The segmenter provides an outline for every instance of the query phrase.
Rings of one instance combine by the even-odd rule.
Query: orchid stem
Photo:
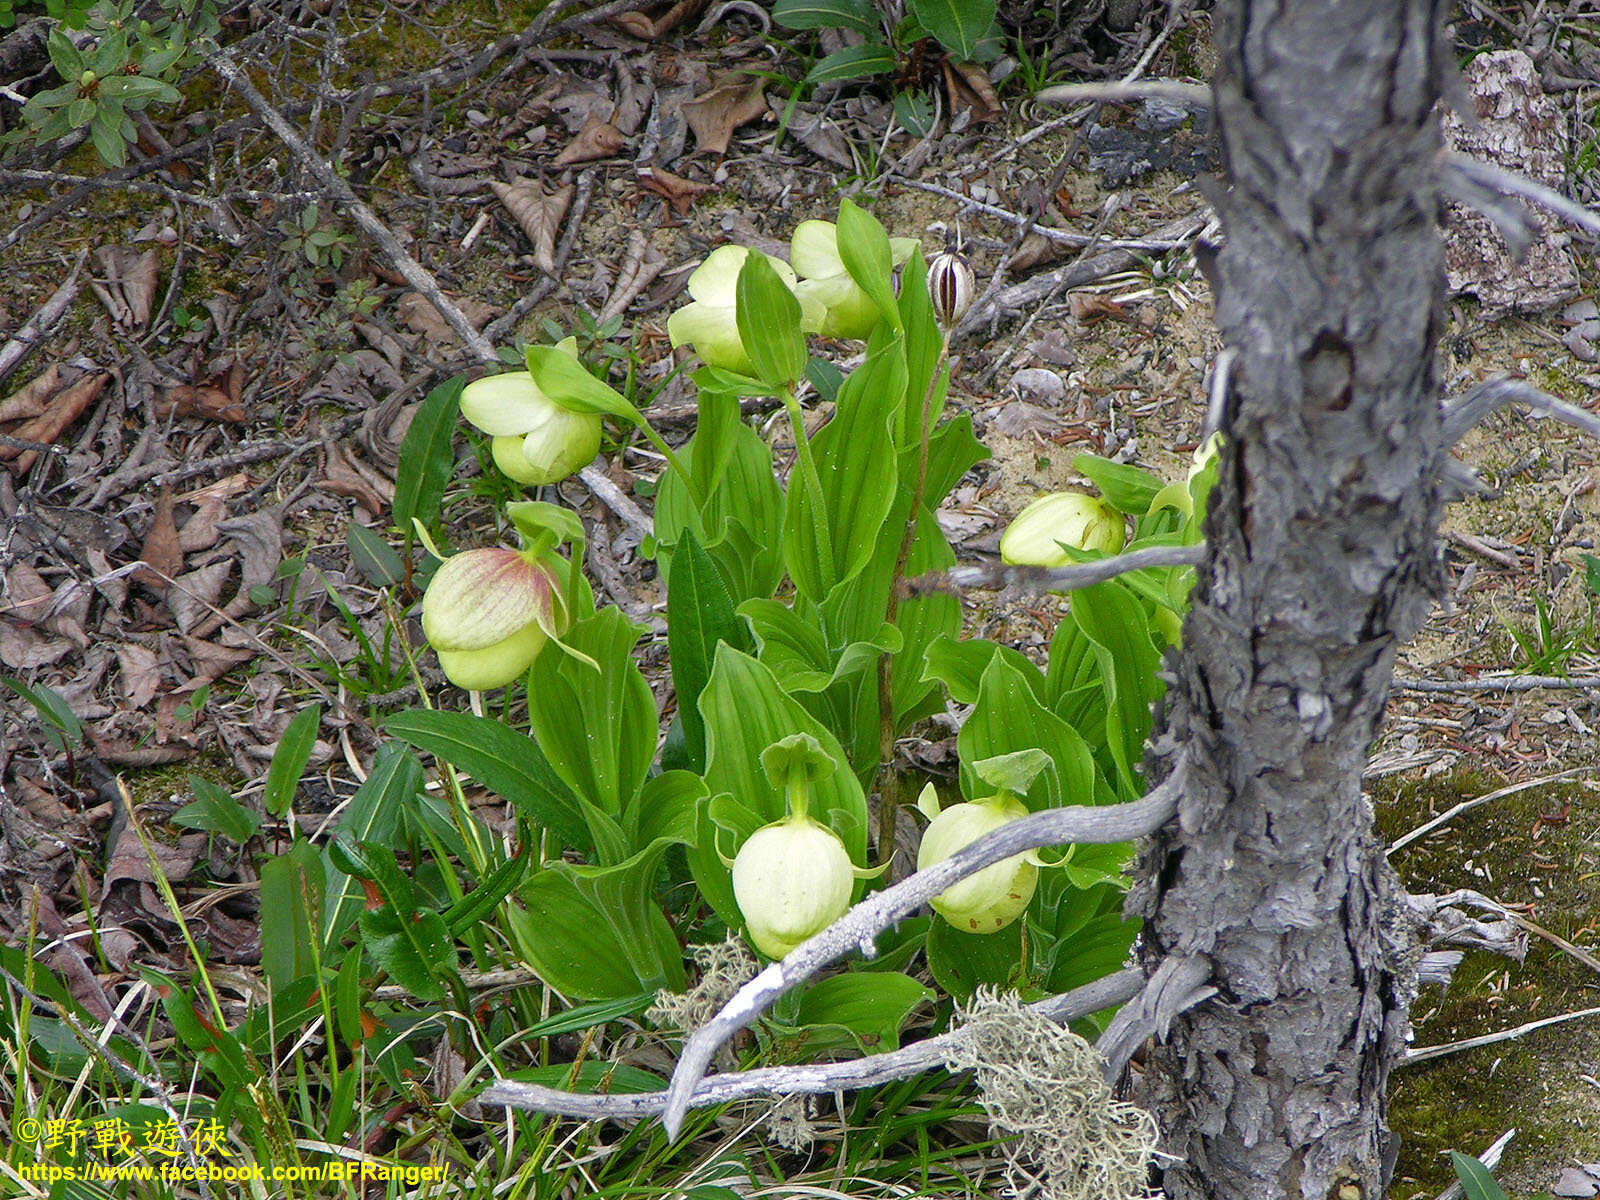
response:
[[[638,421],[639,428],[650,442],[666,459],[671,469],[677,474],[684,485],[697,511],[703,511],[704,499],[698,487],[679,457],[646,419],[641,415]]]
[[[818,543],[824,561],[831,564],[834,560],[831,533],[828,527],[821,483],[810,443],[804,427],[803,412],[791,386],[785,387],[781,396],[796,442],[798,460],[807,485],[814,499],[811,509]]]

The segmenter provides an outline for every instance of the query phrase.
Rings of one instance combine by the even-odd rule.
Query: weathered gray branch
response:
[[[1188,546],[1160,546],[1137,550],[1088,562],[1050,568],[989,563],[963,566],[910,579],[905,586],[910,595],[964,587],[1017,587],[1027,591],[1061,591],[1085,588],[1133,571],[1151,568],[1198,565],[1204,558],[1204,545]]]
[[[1539,414],[1555,418],[1593,437],[1600,438],[1600,417],[1578,406],[1557,398],[1522,380],[1509,377],[1502,377],[1482,382],[1446,403],[1441,430],[1442,445],[1451,447],[1495,411],[1508,404],[1523,404]]]
[[[1600,215],[1554,190],[1514,172],[1458,154],[1445,154],[1443,158],[1442,182],[1449,188],[1453,179],[1464,181],[1467,187],[1485,189],[1504,194],[1518,196],[1550,211],[1591,234],[1600,234]]]
[[[1037,92],[1033,99],[1044,103],[1065,104],[1084,102],[1119,103],[1158,100],[1200,110],[1209,110],[1213,104],[1210,86],[1173,80],[1138,80],[1077,83],[1052,86]]]
[[[81,287],[79,276],[89,250],[83,249],[79,254],[67,278],[45,302],[0,348],[0,381],[2,381],[26,359],[54,327],[74,301]]]
[[[827,1093],[870,1087],[941,1067],[949,1049],[964,1036],[960,1028],[890,1052],[840,1063],[781,1066],[726,1073],[701,1080],[692,1094],[689,1107],[700,1107],[753,1097]],[[479,1103],[586,1118],[644,1118],[662,1113],[667,1107],[668,1091],[620,1095],[602,1095],[568,1092],[533,1084],[502,1081],[485,1090],[478,1098]],[[1065,1023],[1124,1002],[1138,994],[1145,979],[1137,968],[1129,968],[1029,1006],[1030,1010],[1058,1023]]]
[[[1106,1060],[1106,1078],[1114,1082],[1136,1049],[1150,1036],[1164,1036],[1172,1020],[1180,1013],[1216,994],[1217,988],[1207,985],[1212,975],[1211,965],[1202,955],[1178,954],[1164,958],[1136,999],[1122,1008],[1099,1039],[1098,1048]]]
[[[1017,820],[976,841],[948,859],[862,901],[838,921],[800,945],[782,961],[771,964],[746,985],[710,1021],[687,1040],[670,1084],[663,1122],[670,1136],[675,1137],[715,1051],[791,988],[858,946],[869,957],[877,934],[961,880],[994,863],[1030,849],[1067,843],[1110,844],[1145,836],[1160,828],[1175,812],[1184,781],[1181,768],[1137,802],[1099,807],[1075,806],[1045,810]]]

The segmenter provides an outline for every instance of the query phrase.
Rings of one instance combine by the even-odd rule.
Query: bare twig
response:
[[[67,278],[36,312],[0,348],[0,382],[4,381],[37,347],[50,332],[74,301],[81,287],[79,276],[88,252],[87,248],[81,250]]]
[[[1445,1044],[1415,1048],[1407,1052],[1397,1065],[1403,1067],[1460,1052],[1515,1039],[1544,1028],[1574,1020],[1600,1016],[1600,1006],[1571,1012],[1531,1022],[1509,1029]]]
[[[1543,415],[1555,418],[1593,437],[1600,438],[1600,418],[1584,409],[1555,397],[1520,379],[1501,377],[1479,384],[1446,403],[1441,430],[1441,444],[1446,447],[1452,446],[1495,411],[1508,404],[1523,404]]]
[[[1192,108],[1210,110],[1213,93],[1208,85],[1171,80],[1126,80],[1121,81],[1092,82],[1057,85],[1043,89],[1033,96],[1036,101],[1053,104],[1068,104],[1084,102],[1119,103],[1159,100]]]
[[[960,1028],[890,1052],[834,1064],[804,1064],[731,1072],[701,1080],[691,1097],[691,1107],[702,1107],[755,1096],[828,1093],[870,1087],[940,1067],[950,1047],[965,1037]],[[655,1116],[666,1110],[668,1091],[609,1096],[567,1092],[544,1086],[501,1081],[478,1096],[479,1103],[594,1119]],[[1129,968],[1029,1006],[1030,1010],[1058,1023],[1066,1023],[1135,997],[1145,980],[1138,968]]]
[[[257,90],[225,49],[218,48],[208,60],[215,71],[231,85],[357,224],[379,246],[394,267],[434,308],[479,361],[487,365],[499,362],[492,342],[474,327],[460,308],[442,291],[430,273],[406,251],[395,236],[355,194],[346,181],[312,149],[282,115]],[[643,537],[651,531],[649,519],[592,465],[579,474],[597,497]],[[597,10],[591,10],[584,19],[597,19]]]
[[[1515,794],[1556,782],[1595,772],[1600,767],[1586,766],[1571,769],[1511,785],[1459,803],[1397,839],[1388,847],[1387,854],[1391,855],[1469,811]]]
[[[676,1138],[692,1098],[716,1050],[791,988],[856,947],[870,955],[877,934],[959,881],[996,862],[1032,848],[1069,843],[1100,844],[1121,842],[1146,835],[1161,827],[1175,812],[1185,776],[1181,765],[1166,780],[1137,802],[1099,807],[1074,806],[1050,809],[1016,820],[975,841],[950,858],[862,901],[842,918],[792,951],[783,961],[770,965],[738,992],[721,1011],[686,1041],[669,1088],[669,1101],[662,1120],[670,1136]]]
[[[1158,253],[1187,248],[1190,240],[1181,238],[1107,239],[1088,234],[1046,226],[1034,225],[1030,232],[1046,239],[1075,247],[1083,247],[1095,244],[1109,248]],[[1020,227],[1027,224],[1031,218],[997,205],[978,200],[953,189],[914,179],[903,179],[900,184],[960,202],[968,209],[999,217]]]
[[[1203,561],[1206,547],[1202,544],[1191,546],[1160,546],[1137,550],[1089,562],[1049,568],[992,563],[954,567],[944,572],[933,572],[907,580],[904,586],[909,596],[974,587],[991,588],[1016,587],[1028,591],[1070,590],[1084,588],[1132,571],[1151,568],[1193,566]]]
[[[485,364],[498,362],[492,343],[479,333],[458,306],[444,294],[433,278],[341,177],[304,139],[296,129],[257,90],[226,48],[217,47],[207,60],[211,68],[230,85],[317,180],[363,232],[377,244],[391,264],[415,290],[422,294],[474,355]]]
[[[1500,193],[1518,196],[1552,212],[1588,233],[1600,235],[1600,214],[1566,197],[1552,189],[1511,171],[1455,153],[1446,153],[1442,159],[1443,178],[1448,182],[1452,176],[1464,181],[1470,187],[1486,188]]]
[[[1566,689],[1583,691],[1600,689],[1600,676],[1505,675],[1462,680],[1394,680],[1393,690],[1427,694],[1482,693],[1512,694],[1549,689],[1559,690]]]

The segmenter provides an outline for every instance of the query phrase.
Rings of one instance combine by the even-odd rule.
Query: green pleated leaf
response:
[[[843,28],[869,35],[881,33],[881,23],[870,0],[777,0],[773,7],[772,16],[778,23],[792,29]]]
[[[718,568],[691,531],[685,529],[673,554],[674,564],[667,600],[668,644],[674,684],[690,768],[703,772],[705,763],[705,733],[697,702],[710,674],[718,644],[725,642],[739,650],[752,649],[747,629],[738,616]]]
[[[454,471],[455,459],[453,440],[461,393],[465,385],[465,377],[458,375],[434,387],[420,404],[402,441],[397,465],[395,494],[392,506],[393,521],[409,542],[413,534],[413,519],[428,527],[436,519],[444,489]]]

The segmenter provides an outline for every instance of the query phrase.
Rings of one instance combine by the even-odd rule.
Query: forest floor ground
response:
[[[423,391],[470,361],[453,335],[284,147],[203,74],[180,112],[151,116],[168,144],[203,143],[167,168],[109,184],[87,147],[1,189],[0,343],[17,332],[79,264],[87,285],[2,388],[0,431],[60,448],[0,475],[0,673],[55,689],[89,731],[86,745],[64,763],[25,703],[5,704],[0,923],[20,939],[37,882],[66,928],[131,869],[111,855],[120,826],[105,783],[117,772],[157,820],[186,801],[190,773],[248,793],[291,717],[318,692],[337,699],[326,716],[299,803],[309,815],[347,798],[373,748],[372,721],[415,695],[384,638],[391,627],[362,529],[384,537],[400,435]],[[801,66],[742,4],[648,40],[603,23],[493,62],[464,84],[373,99],[359,115],[340,88],[448,62],[533,17],[497,5],[419,2],[241,14],[227,36],[253,39],[259,85],[344,166],[357,191],[454,300],[505,345],[615,314],[622,322],[591,346],[658,380],[671,360],[664,320],[696,262],[726,240],[782,248],[799,220],[834,216],[841,192],[867,197],[885,227],[935,250],[957,231],[986,283],[1030,207],[1057,230],[1098,233],[1090,255],[1206,212],[1194,172],[1213,166],[1192,114],[1152,132],[1139,105],[1085,111],[1033,104],[1018,72],[998,82],[997,108],[909,59],[899,86],[939,97],[940,125],[922,140],[895,127],[889,90],[847,84],[825,103],[802,104],[779,141],[786,90],[739,69],[796,78]],[[1450,506],[1445,525],[1448,596],[1409,648],[1369,778],[1381,833],[1394,839],[1460,802],[1514,783],[1543,782],[1465,813],[1393,856],[1411,891],[1476,890],[1504,905],[1530,935],[1523,961],[1471,953],[1446,988],[1425,989],[1415,1008],[1417,1046],[1445,1044],[1597,1005],[1600,973],[1600,692],[1591,687],[1421,693],[1403,685],[1502,673],[1585,676],[1600,670],[1600,563],[1589,572],[1600,508],[1594,443],[1558,424],[1506,411],[1460,448],[1495,495]],[[965,334],[952,392],[994,455],[965,478],[940,518],[963,558],[993,557],[1004,524],[1036,493],[1081,485],[1071,458],[1088,449],[1180,478],[1199,436],[1215,339],[1207,284],[1188,251],[1151,251]],[[1446,1150],[1480,1151],[1515,1127],[1499,1176],[1514,1195],[1551,1189],[1564,1169],[1600,1160],[1600,1038],[1588,1018],[1400,1070],[1391,1115],[1404,1139],[1395,1196],[1435,1195],[1452,1178]],[[1565,345],[1561,310],[1490,317],[1470,295],[1449,301],[1440,375],[1451,391],[1507,371],[1593,409],[1600,369]],[[1119,77],[1151,46],[1147,77],[1203,79],[1209,62],[1200,16],[1080,47],[1041,41],[1057,83],[1088,69]],[[559,490],[592,526],[603,592],[662,631],[655,570],[617,515],[574,479]],[[175,854],[168,873],[192,902],[216,887],[212,944],[250,969],[249,858],[203,847]],[[980,592],[967,597],[969,628],[1038,652],[1060,614],[1057,600]],[[607,445],[610,480],[647,509],[661,462],[639,441]],[[462,543],[491,536],[485,503],[504,486],[472,473],[445,501]],[[1009,283],[1073,263],[1080,249],[1030,237]],[[674,441],[690,429],[688,392],[674,382],[654,402]],[[520,221],[487,184],[537,178]],[[1580,134],[1594,83],[1558,96]],[[1592,247],[1574,244],[1580,294],[1596,292]],[[721,87],[709,118],[686,117],[684,103]],[[1117,165],[1144,155],[1166,165],[1120,179]],[[171,579],[115,572],[142,557]],[[171,962],[146,944],[132,961]]]

